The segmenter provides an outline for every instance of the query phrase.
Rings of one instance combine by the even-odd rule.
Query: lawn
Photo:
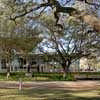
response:
[[[84,74],[87,78],[89,75],[97,75],[97,77],[100,76],[100,74],[99,76],[100,72],[82,72],[78,73],[80,72],[75,72],[69,73],[69,76],[68,74],[66,78],[63,78],[63,73],[47,73],[45,72],[41,73],[43,72],[37,73],[38,72],[32,73],[32,76],[28,76],[24,75],[27,73],[23,72],[12,72],[11,71],[10,76],[7,80],[7,76],[6,75],[8,74],[4,73],[0,73],[0,81],[19,81],[20,77],[23,81],[71,81],[75,80],[74,75],[83,75],[84,77]]]
[[[36,89],[25,89],[21,91],[20,91],[17,89],[0,89],[0,100],[100,100],[100,93],[99,89],[97,90],[89,90],[87,91],[83,90],[85,91],[81,90],[73,90],[75,91],[69,90],[56,89],[44,88],[40,88],[42,89],[36,88],[38,89],[34,88]]]
[[[24,75],[28,73],[23,72],[11,72],[9,77],[7,80],[7,73],[0,73],[0,81],[19,81],[20,77],[23,81],[55,81],[53,80],[58,81],[71,80],[75,80],[72,78],[74,77],[70,75],[66,78],[63,78],[63,73],[39,73],[35,72],[37,73],[32,73],[32,76],[28,76]]]

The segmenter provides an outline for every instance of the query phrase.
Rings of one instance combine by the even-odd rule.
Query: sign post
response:
[[[22,79],[20,77],[19,82],[19,89],[21,92],[22,88]]]

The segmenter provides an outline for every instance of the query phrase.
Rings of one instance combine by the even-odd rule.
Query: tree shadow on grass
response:
[[[42,100],[42,99],[45,100],[100,100],[100,97],[92,96],[88,96],[90,97],[86,96],[81,96],[73,95],[73,93],[80,93],[81,92],[82,94],[82,91],[75,91],[69,90],[55,89],[50,88],[52,89],[45,88],[41,88],[43,89],[26,89],[22,91],[21,95],[25,95],[26,97],[26,95],[33,98],[41,98],[41,99]],[[39,99],[36,100],[40,100],[40,99]],[[90,90],[89,92],[91,92]]]

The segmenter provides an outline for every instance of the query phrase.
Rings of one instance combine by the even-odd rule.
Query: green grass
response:
[[[34,89],[24,89],[21,91],[20,91],[17,89],[0,89],[0,100],[100,100],[100,91],[98,90],[87,90],[89,91],[76,90],[72,91],[68,90],[57,89],[43,88],[40,89],[38,88]]]
[[[24,81],[60,81],[69,80],[73,80],[73,76],[69,75],[68,76],[68,77],[63,78],[63,74],[61,73],[33,73],[32,78],[31,76],[29,77],[30,76],[25,76],[25,72],[12,72],[14,73],[10,73],[10,78],[9,76],[8,80],[6,75],[8,74],[4,73],[0,73],[0,81],[18,81],[20,78]]]
[[[10,76],[7,80],[7,77],[5,76],[0,76],[0,81],[19,81],[21,79],[24,81],[43,81],[50,80],[48,78],[44,77],[30,77],[22,76],[24,77],[18,76]]]
[[[0,73],[0,81],[17,81],[21,78],[23,81],[71,81],[75,80],[74,77],[74,75],[88,75],[86,76],[91,75],[100,75],[100,73],[96,72],[73,72],[68,74],[67,77],[63,78],[63,73],[45,73],[47,72],[43,73],[34,73],[33,72],[32,77],[29,77],[25,76],[25,72],[12,72],[10,75],[9,79],[7,80],[6,73]]]

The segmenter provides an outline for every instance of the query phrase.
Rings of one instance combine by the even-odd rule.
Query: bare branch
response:
[[[41,4],[35,8],[31,9],[27,11],[26,9],[25,12],[22,13],[13,17],[11,16],[10,15],[10,20],[14,20],[13,21],[17,19],[18,18],[22,17],[28,14],[41,8],[44,7],[50,6],[50,4],[48,3],[45,3]]]

